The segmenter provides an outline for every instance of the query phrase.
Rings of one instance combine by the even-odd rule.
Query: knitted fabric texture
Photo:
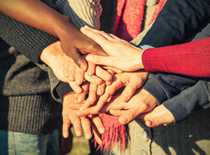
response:
[[[105,129],[105,132],[101,135],[102,143],[101,145],[98,145],[98,149],[102,150],[103,151],[110,151],[115,145],[115,144],[119,143],[120,147],[120,148],[122,151],[125,150],[126,146],[126,140],[127,136],[126,127],[118,122],[118,118],[114,116],[109,115],[104,113],[99,114],[99,118],[100,117]],[[96,140],[95,143],[96,145]]]
[[[102,7],[100,3],[100,0],[68,0],[69,5],[70,9],[65,9],[67,13],[66,13],[71,19],[74,24],[78,27],[85,26],[83,25],[88,25],[92,27],[94,27],[98,29],[100,28],[100,17],[102,13]]]
[[[124,40],[130,41],[134,38],[141,32],[142,32],[143,28],[145,14],[146,4],[147,6],[150,0],[117,0],[116,11],[116,15],[114,23],[114,33],[121,38],[126,39]],[[151,20],[147,26],[151,25],[155,20],[159,14],[163,7],[166,2],[166,0],[160,0],[156,2],[156,8],[152,17]],[[155,5],[154,1],[153,2]]]

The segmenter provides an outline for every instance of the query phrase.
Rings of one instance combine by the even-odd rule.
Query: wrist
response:
[[[151,93],[144,89],[142,89],[141,92],[141,101],[142,99],[143,103],[153,105],[157,105],[160,103],[158,101]]]
[[[136,54],[134,56],[134,65],[137,71],[138,70],[145,68],[144,67],[142,62],[142,58],[144,50],[142,49],[136,48]]]
[[[64,20],[62,20],[57,24],[54,26],[54,30],[56,35],[59,39],[60,41],[64,40],[64,41],[68,39],[68,40],[72,42],[73,40],[74,42],[76,34],[78,31],[69,21],[65,16],[63,19]],[[71,39],[72,38],[74,39]]]

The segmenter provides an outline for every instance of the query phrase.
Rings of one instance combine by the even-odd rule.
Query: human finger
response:
[[[98,96],[102,96],[103,95],[105,91],[106,85],[104,82],[103,84],[99,85],[97,89],[97,94]]]
[[[156,127],[161,125],[168,124],[175,122],[175,118],[171,112],[163,105],[161,105],[157,107],[152,111],[148,113],[143,116],[143,119],[145,123],[148,127]]]
[[[122,73],[122,70],[119,69],[114,67],[107,66],[103,66],[103,68],[109,71],[112,75],[118,73]]]
[[[89,29],[89,28],[85,26],[81,28],[80,31],[87,36],[92,39],[97,43],[100,45],[107,44],[109,44],[108,40],[105,38],[107,37],[105,37],[99,33],[98,32],[98,31],[93,29]]]
[[[95,126],[94,125],[92,131],[93,133],[95,142],[99,145],[102,145],[102,141],[100,135]]]
[[[114,100],[114,102],[110,104],[107,108],[107,111],[114,110],[123,110],[124,108],[124,110],[128,109],[127,106],[128,103],[126,102],[121,102],[117,101],[115,102]]]
[[[80,136],[78,137],[82,136],[82,130],[80,118],[76,115],[72,114],[72,116],[70,118],[73,125],[73,126],[76,136]]]
[[[120,110],[116,109],[118,110],[112,109],[108,111],[110,112],[109,113],[114,116],[119,116],[124,114],[125,112],[125,110]]]
[[[108,83],[109,85],[111,83],[112,79],[112,74],[110,74],[110,73],[99,66],[97,66],[96,69],[96,76],[97,76]]]
[[[114,81],[111,85],[109,85],[106,87],[104,95],[99,98],[99,102],[107,102],[108,99],[113,96],[116,91],[117,93],[117,89],[118,90],[123,87],[124,87],[124,84],[119,80]]]
[[[124,113],[120,115],[118,120],[119,120],[120,123],[125,125],[126,124],[127,124],[133,120],[138,116],[138,114],[137,110],[130,109],[124,112]]]
[[[89,88],[89,83],[85,82],[87,83],[85,83],[81,86],[82,88],[82,93],[80,93],[77,97],[77,103],[80,103],[84,101],[88,92]]]
[[[93,75],[95,73],[96,69],[96,65],[94,63],[90,62],[88,62],[88,67],[87,71],[88,75]]]
[[[63,118],[62,132],[62,134],[64,138],[68,138],[69,136],[69,129],[71,125],[71,124],[70,120],[64,120]]]
[[[92,118],[92,121],[96,128],[99,132],[101,134],[103,134],[105,131],[105,129],[101,120],[98,116],[96,116]]]
[[[88,92],[84,91],[78,95],[77,99],[77,103],[81,103],[81,102],[85,101],[86,96]]]
[[[89,54],[86,56],[86,60],[90,62],[95,64],[100,65],[115,67],[117,68],[118,65],[114,62],[118,60],[114,58],[116,57],[108,56],[102,56]]]
[[[92,83],[90,83],[89,90],[88,98],[87,99],[84,103],[85,104],[81,106],[80,110],[83,110],[89,107],[95,103],[97,99],[97,85]]]
[[[86,116],[92,114],[90,115],[98,114],[101,109],[102,109],[104,105],[107,101],[114,93],[117,90],[122,87],[122,85],[121,81],[117,80],[118,81],[113,82],[113,84],[108,86],[107,87],[105,91],[104,95],[101,96],[98,101],[96,105],[88,108],[82,108],[84,109],[80,110],[79,115],[82,116]]]
[[[83,55],[79,61],[80,67],[83,71],[87,71],[88,67],[88,65],[87,61],[86,61],[84,56]]]
[[[96,105],[89,108],[85,109],[81,111],[80,110],[80,115],[83,116],[85,116],[91,114],[98,114],[99,112],[103,107],[106,102],[108,102],[109,98],[113,97],[112,96],[115,92],[117,90],[122,87],[122,83],[120,81],[117,81],[113,82],[113,84],[109,86],[107,86],[107,90],[106,88],[104,95],[101,96],[98,101]]]
[[[68,82],[70,86],[75,93],[81,93],[82,92],[82,88],[75,82],[74,81],[70,81]]]
[[[129,81],[127,85],[120,96],[119,99],[120,102],[125,102],[129,101],[130,98],[136,93],[137,89],[138,89],[143,85],[143,81],[139,78],[134,77],[136,78],[131,78]]]
[[[89,119],[85,117],[81,117],[81,123],[84,133],[86,139],[88,140],[92,137],[91,128],[90,120]]]
[[[87,73],[85,73],[85,80],[86,80],[91,83],[93,83],[99,85],[103,83],[103,80],[98,77],[94,75],[90,75]]]
[[[126,113],[125,113],[120,116],[119,117],[119,122],[123,124],[127,124],[133,120],[139,115],[149,111],[149,106],[146,104],[143,103],[137,106],[135,106],[127,110]]]
[[[84,74],[86,73],[79,68],[77,68],[75,74],[75,83],[79,86],[83,83],[84,79]]]

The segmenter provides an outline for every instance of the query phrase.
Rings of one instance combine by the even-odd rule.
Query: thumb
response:
[[[143,117],[144,120],[146,125],[149,127],[156,127],[162,125],[169,124],[176,121],[175,120],[175,119],[173,115],[164,105],[159,105],[161,106],[156,107],[153,111],[147,114]]]
[[[68,138],[69,136],[69,129],[71,125],[70,120],[67,121],[67,120],[63,122],[62,130],[62,134],[64,138]]]
[[[102,56],[89,54],[89,55],[86,56],[86,60],[95,64],[100,65],[110,66],[115,67],[113,63],[114,59],[113,57],[107,56]]]

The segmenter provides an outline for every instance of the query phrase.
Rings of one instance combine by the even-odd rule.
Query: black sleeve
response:
[[[156,47],[184,42],[190,40],[208,24],[210,20],[210,10],[209,8],[210,4],[209,0],[204,1],[196,0],[192,2],[191,0],[168,0],[164,9],[151,29],[140,44],[145,45],[143,44],[150,45]],[[143,88],[147,90],[152,94],[158,99],[160,103],[166,101],[163,103],[169,111],[171,111],[177,121],[184,119],[188,115],[189,115],[196,106],[197,105],[204,106],[209,103],[209,82],[199,81],[198,83],[198,79],[176,75],[168,74],[158,73],[156,74],[152,74],[147,82]]]
[[[182,43],[182,42],[191,40],[194,36],[204,28],[210,21],[210,0],[168,0],[164,8],[150,30],[144,38],[140,44],[143,45],[150,45],[154,47],[158,47],[168,45]]]
[[[150,74],[149,78],[145,84],[143,88],[149,92],[161,103],[166,100],[173,97],[178,94],[185,89],[194,85],[198,82],[199,79],[197,78],[189,78],[189,77],[172,74],[162,73],[157,73],[155,74]]]
[[[210,91],[210,82],[202,80],[202,81],[197,82],[195,85],[186,89],[176,96],[164,102],[163,104],[174,116],[177,122],[183,119],[189,115],[193,110],[196,107],[201,107],[204,109],[209,107],[209,101],[210,95],[209,97]]]
[[[40,61],[39,57],[43,49],[47,47],[49,45],[57,40],[57,39],[44,32],[21,23],[5,15],[0,13],[0,38],[1,38],[9,45],[14,47],[24,55],[39,66],[42,70],[48,71],[49,79],[50,77],[51,90],[53,98],[57,100],[57,101],[61,101],[61,97],[56,94],[60,94],[65,92],[62,90],[62,86],[66,84],[63,83],[58,81],[53,74],[51,70],[44,66],[40,62]],[[66,92],[67,91],[66,86],[63,88]],[[57,89],[56,89],[58,85],[62,85]],[[56,90],[58,90],[62,92],[56,92]],[[70,92],[71,91],[70,87],[68,87]]]

